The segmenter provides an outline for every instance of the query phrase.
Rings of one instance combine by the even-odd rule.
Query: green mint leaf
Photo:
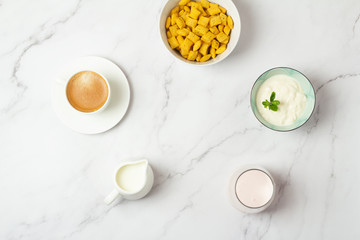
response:
[[[273,102],[275,100],[276,94],[275,92],[272,92],[270,98],[270,102]]]
[[[270,106],[271,105],[269,101],[267,100],[266,100],[261,103],[265,106],[266,104],[266,106]]]
[[[275,105],[279,105],[280,103],[280,101],[279,100],[276,100],[272,101],[272,104]]]
[[[269,102],[267,101],[263,101],[262,103],[264,106],[264,108],[267,108],[269,106]]]
[[[270,98],[270,103],[266,98],[262,103],[264,107],[265,108],[269,107],[269,110],[277,111],[278,109],[278,105],[280,105],[280,101],[279,100],[275,100],[276,94],[275,92],[272,92]]]
[[[278,106],[276,105],[270,105],[269,108],[270,110],[277,111],[278,110]]]

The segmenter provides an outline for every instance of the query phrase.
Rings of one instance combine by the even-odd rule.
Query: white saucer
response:
[[[130,90],[128,82],[124,74],[119,67],[112,62],[104,58],[92,56],[79,58],[68,64],[64,68],[59,74],[54,84],[52,98],[53,108],[57,115],[64,124],[76,132],[87,134],[95,134],[104,132],[115,126],[124,116],[128,108],[130,100]],[[90,70],[98,72],[108,79],[111,90],[111,96],[108,104],[105,109],[100,112],[88,115],[89,114],[82,114],[71,107],[66,98],[65,91],[65,83],[73,74],[83,70]]]

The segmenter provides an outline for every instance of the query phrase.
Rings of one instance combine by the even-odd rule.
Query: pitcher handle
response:
[[[118,190],[117,189],[113,189],[113,190],[104,200],[105,203],[109,205],[110,204],[117,198],[121,195],[120,194]]]

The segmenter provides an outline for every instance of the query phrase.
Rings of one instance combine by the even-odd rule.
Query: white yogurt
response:
[[[275,75],[264,81],[264,83],[259,87],[256,98],[256,102],[259,112],[263,117],[267,121],[275,125],[282,126],[290,125],[296,121],[303,113],[305,109],[307,100],[302,88],[296,79],[286,75],[281,74]],[[272,92],[276,92],[276,96],[275,100],[279,100],[280,104],[277,111],[273,111],[268,108],[264,108],[262,102],[266,100],[270,101],[270,96]]]

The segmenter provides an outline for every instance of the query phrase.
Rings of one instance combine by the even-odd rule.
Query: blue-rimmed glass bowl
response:
[[[314,89],[310,81],[300,72],[294,69],[287,67],[278,67],[266,71],[256,80],[252,88],[250,98],[250,102],[252,110],[256,118],[265,126],[273,130],[280,131],[290,131],[298,128],[307,122],[314,110],[315,104],[315,94]],[[275,125],[265,120],[258,110],[256,102],[256,98],[258,90],[264,81],[271,77],[275,75],[279,75],[280,74],[287,75],[292,77],[298,81],[302,88],[304,93],[307,98],[306,106],[304,111],[302,115],[293,123],[285,126],[281,126]]]

